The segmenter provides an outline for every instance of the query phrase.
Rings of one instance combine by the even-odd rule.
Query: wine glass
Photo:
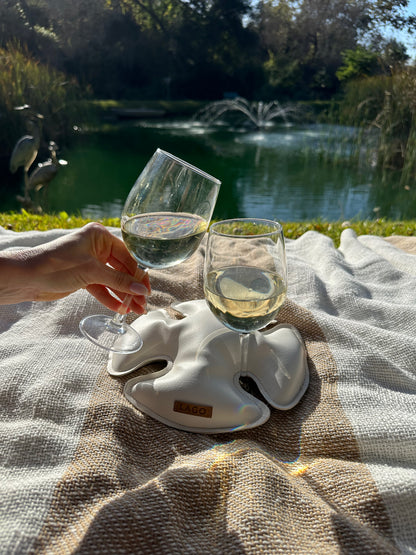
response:
[[[250,334],[270,324],[275,318],[286,298],[287,288],[287,269],[284,238],[282,227],[278,222],[265,219],[251,218],[243,218],[220,221],[211,225],[208,235],[204,269],[204,293],[208,306],[217,319],[228,328],[240,334],[241,373],[247,372],[247,361],[249,338]]]
[[[208,228],[215,205],[221,182],[198,168],[158,148],[137,179],[125,202],[121,217],[121,229],[123,239],[129,251],[142,269],[159,269],[171,267],[189,258],[197,249]],[[126,314],[117,314],[113,317],[102,315],[95,315],[84,318],[80,323],[81,332],[94,343],[110,351],[121,353],[133,353],[142,347],[142,339],[135,329],[126,323]],[[122,303],[127,307],[131,297],[127,296]]]

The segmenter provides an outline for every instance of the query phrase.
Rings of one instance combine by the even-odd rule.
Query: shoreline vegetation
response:
[[[359,131],[356,143],[350,151],[347,159],[334,157],[329,163],[343,163],[353,167],[363,163],[369,163],[380,171],[380,185],[387,183],[392,171],[399,175],[399,187],[414,193],[416,176],[416,96],[415,92],[416,68],[400,62],[387,74],[377,74],[366,76],[355,76],[343,81],[343,87],[330,98],[297,100],[296,105],[302,108],[304,121],[350,126]],[[0,129],[0,173],[8,172],[9,158],[17,138],[25,133],[25,122],[21,111],[14,109],[27,104],[43,115],[43,144],[48,136],[56,139],[61,148],[70,142],[74,125],[92,125],[109,117],[116,118],[120,112],[143,110],[163,113],[163,117],[185,116],[190,117],[207,104],[208,100],[182,100],[178,99],[156,100],[139,99],[131,100],[100,100],[92,89],[83,89],[75,79],[56,69],[38,61],[28,50],[17,43],[11,43],[0,49],[0,115],[2,122]],[[283,223],[286,237],[294,239],[310,229],[326,234],[338,243],[340,232],[346,227],[351,227],[359,234],[393,235],[416,235],[415,221],[390,222],[381,218],[371,221],[352,220],[348,226],[343,222],[327,222],[320,219],[315,221]],[[0,222],[4,227],[18,231],[29,229],[49,229],[53,227],[77,227],[87,221],[77,216],[56,217],[31,215],[31,219],[22,211],[21,215],[15,214],[4,215]],[[105,225],[119,225],[112,220]],[[40,145],[46,153],[47,144]]]
[[[286,239],[296,239],[308,231],[315,231],[327,236],[338,246],[340,241],[340,236],[343,230],[347,228],[353,229],[357,235],[373,235],[385,237],[394,235],[407,236],[416,236],[416,220],[396,221],[378,219],[376,220],[358,220],[329,222],[324,220],[316,220],[301,222],[282,222],[284,232]],[[30,231],[34,230],[43,231],[54,229],[72,229],[80,227],[93,220],[84,218],[78,215],[73,215],[63,212],[56,214],[32,214],[23,210],[20,212],[0,213],[0,226],[7,230],[18,232]],[[121,221],[117,218],[108,218],[96,220],[109,227],[119,227]]]

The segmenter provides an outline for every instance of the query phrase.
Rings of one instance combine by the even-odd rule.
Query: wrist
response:
[[[0,283],[0,305],[12,304],[21,302],[34,300],[36,297],[36,292],[33,286],[35,270],[35,265],[31,263],[30,250],[26,250],[0,253],[0,274],[2,277]]]

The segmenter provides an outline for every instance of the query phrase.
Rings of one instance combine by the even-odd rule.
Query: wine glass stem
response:
[[[115,313],[113,320],[113,323],[117,325],[122,325],[126,319],[127,313],[128,312],[123,312],[125,313]],[[127,309],[128,308],[132,298],[132,295],[128,295],[124,298],[123,302],[123,306]]]
[[[243,374],[247,371],[248,353],[248,349],[250,333],[240,333],[240,351],[241,355],[240,364],[240,370]]]
[[[132,295],[126,295],[126,296],[123,301],[123,305],[125,308],[126,312],[122,313],[115,313],[115,314],[112,320],[112,324],[119,327],[123,325],[126,319],[127,315],[127,310],[133,297]],[[137,266],[144,271],[147,272],[147,269],[141,266]]]

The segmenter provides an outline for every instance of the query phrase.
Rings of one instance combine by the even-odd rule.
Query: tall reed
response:
[[[340,118],[342,123],[355,126],[361,130],[359,144],[361,151],[365,151],[369,160],[383,172],[392,170],[400,172],[400,181],[403,186],[407,186],[416,176],[416,67],[405,67],[389,76],[383,75],[364,78],[350,83],[346,86],[344,99],[341,105]]]
[[[13,108],[27,103],[31,108],[44,116],[43,131],[44,140],[65,140],[69,133],[72,125],[79,123],[80,111],[82,107],[81,101],[86,95],[86,91],[81,91],[75,80],[68,77],[63,73],[41,64],[31,56],[27,49],[16,41],[7,44],[5,48],[0,49],[0,155],[5,156],[10,152],[15,142],[25,130],[24,122],[21,117],[21,113]]]

